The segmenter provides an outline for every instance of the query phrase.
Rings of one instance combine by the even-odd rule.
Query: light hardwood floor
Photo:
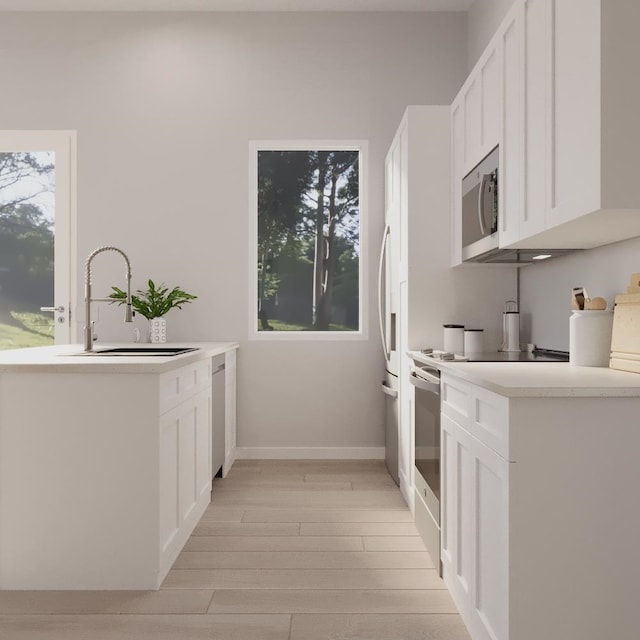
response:
[[[468,634],[413,525],[411,514],[381,461],[237,461],[225,479],[214,481],[213,501],[158,592],[0,592],[0,639],[5,640],[255,640],[468,640]]]

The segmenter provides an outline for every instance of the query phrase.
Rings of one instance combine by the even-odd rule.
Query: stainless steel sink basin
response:
[[[174,356],[198,350],[196,347],[122,347],[98,350],[91,352],[87,352],[86,355],[109,356],[125,356],[129,357],[136,356],[166,356],[164,357]]]

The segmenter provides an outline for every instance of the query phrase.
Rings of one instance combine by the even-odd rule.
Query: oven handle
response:
[[[436,395],[440,395],[440,382],[430,382],[421,378],[414,373],[412,373],[410,377],[410,383],[414,386],[421,390],[429,392]]]

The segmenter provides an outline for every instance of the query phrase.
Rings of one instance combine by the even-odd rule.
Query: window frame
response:
[[[249,340],[316,340],[325,341],[364,340],[368,338],[368,318],[365,312],[368,307],[368,169],[368,142],[364,140],[250,140],[249,145],[249,313]],[[258,151],[338,151],[359,151],[359,272],[358,276],[359,298],[358,304],[359,326],[358,331],[259,331],[258,320],[256,309],[258,294],[258,271],[257,267],[258,241]]]

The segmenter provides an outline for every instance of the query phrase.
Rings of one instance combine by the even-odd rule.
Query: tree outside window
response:
[[[321,148],[314,150],[288,150],[258,149],[257,156],[257,326],[258,332],[358,332],[361,326],[360,309],[360,259],[361,199],[360,195],[361,155],[359,148]]]

